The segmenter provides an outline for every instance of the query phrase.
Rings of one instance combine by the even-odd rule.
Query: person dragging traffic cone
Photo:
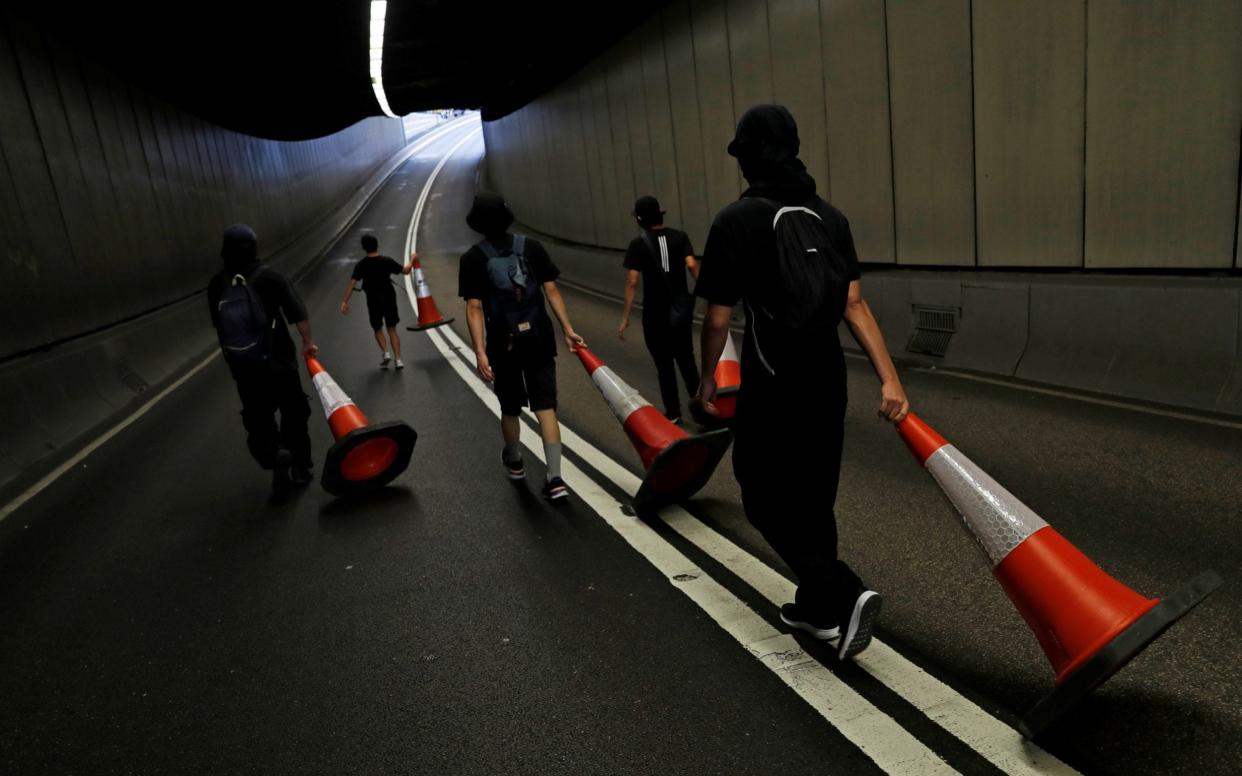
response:
[[[401,351],[401,345],[397,330],[399,319],[396,295],[390,276],[398,274],[409,275],[418,257],[411,255],[411,261],[403,266],[391,258],[378,253],[378,241],[374,235],[364,233],[360,242],[367,255],[355,264],[340,306],[341,313],[347,315],[350,310],[349,301],[354,290],[355,281],[361,281],[366,295],[369,322],[374,333],[375,340],[382,354],[380,368],[386,370],[395,355],[395,367],[399,370],[404,368]],[[387,342],[384,332],[387,328]]]
[[[1204,572],[1183,589],[1163,600],[1146,598],[1104,572],[1046,522],[994,480],[917,416],[910,414],[896,426],[899,433],[915,457],[936,480],[987,557],[995,577],[1036,636],[1056,674],[1056,688],[1021,719],[1020,730],[1027,738],[1036,736],[1078,700],[1108,678],[1221,584],[1221,578],[1213,571]]]
[[[882,601],[839,556],[834,506],[840,472],[846,402],[846,371],[836,326],[844,318],[881,380],[880,415],[891,421],[901,421],[910,406],[877,324],[860,292],[858,261],[846,217],[816,194],[815,183],[798,157],[799,142],[795,120],[783,106],[762,105],[745,112],[727,151],[737,158],[750,187],[715,217],[702,258],[696,293],[710,303],[702,331],[702,398],[706,412],[717,415],[715,369],[725,347],[732,310],[739,301],[745,302],[746,321],[734,431],[734,467],[747,517],[797,576],[796,600],[781,607],[781,619],[789,626],[837,644],[838,657],[845,660],[868,646]]]
[[[585,346],[585,341],[575,333],[555,281],[559,271],[540,242],[507,231],[515,218],[503,199],[493,194],[478,194],[465,221],[485,238],[460,257],[459,294],[466,302],[468,323],[480,377],[493,385],[501,406],[502,462],[510,480],[525,480],[526,474],[520,443],[520,416],[522,407],[528,404],[538,420],[547,466],[543,496],[551,502],[567,498],[569,491],[561,476],[561,437],[557,418],[556,337],[545,306],[545,298],[562,326],[565,344],[572,350]]]

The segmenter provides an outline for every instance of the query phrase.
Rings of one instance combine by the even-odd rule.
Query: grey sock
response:
[[[506,443],[504,447],[502,457],[507,461],[516,461],[522,459],[521,447],[520,442],[513,442],[511,443]]]
[[[562,447],[561,443],[552,443],[544,442],[544,447],[547,466],[547,473],[546,477],[548,481],[561,476],[561,459]]]

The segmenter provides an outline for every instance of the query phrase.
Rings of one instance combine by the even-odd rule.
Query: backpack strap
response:
[[[477,244],[477,245],[487,258],[491,259],[499,257],[499,254],[489,240],[484,239]]]
[[[477,244],[486,257],[490,259],[495,258],[499,258],[501,255],[493,244],[489,240],[485,239]],[[520,234],[513,234],[513,241],[512,254],[520,257],[524,255],[525,241],[525,236]]]
[[[513,234],[513,245],[512,250],[515,256],[520,258],[524,257],[526,236],[522,234]]]

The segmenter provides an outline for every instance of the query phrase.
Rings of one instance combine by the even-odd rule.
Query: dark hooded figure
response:
[[[702,398],[710,414],[715,393],[714,368],[723,350],[732,310],[740,301],[745,305],[746,327],[741,362],[742,381],[735,417],[734,467],[747,517],[798,577],[796,600],[781,607],[781,620],[822,640],[835,641],[840,659],[847,659],[868,646],[881,601],[839,557],[834,505],[840,472],[847,393],[845,363],[836,328],[843,318],[870,361],[881,383],[880,416],[897,423],[909,412],[909,405],[879,328],[860,292],[859,265],[847,218],[816,194],[815,182],[799,158],[798,128],[787,108],[763,104],[745,112],[727,152],[737,160],[749,186],[740,199],[724,208],[713,221],[701,263],[696,293],[710,303],[702,331]]]
[[[586,343],[574,332],[555,281],[560,273],[540,241],[507,232],[515,217],[501,197],[485,192],[476,196],[466,219],[467,225],[485,238],[459,258],[459,295],[467,302],[467,319],[480,377],[493,385],[501,408],[501,428],[504,444],[501,456],[509,480],[524,481],[526,474],[520,442],[520,417],[523,406],[529,406],[538,419],[547,465],[542,495],[550,501],[562,501],[570,494],[561,476],[561,439],[557,417],[556,336],[545,305],[545,299],[562,326],[565,344],[572,350]]]
[[[239,223],[224,230],[221,254],[224,269],[211,279],[207,293],[212,323],[218,333],[223,353],[236,382],[249,451],[262,468],[272,471],[272,496],[275,501],[284,500],[293,484],[304,485],[311,481],[312,463],[308,424],[311,409],[300,382],[298,356],[287,328],[292,323],[301,335],[303,355],[317,352],[304,305],[287,278],[257,260],[257,237],[250,227]]]

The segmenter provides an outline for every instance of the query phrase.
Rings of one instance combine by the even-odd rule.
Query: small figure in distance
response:
[[[693,318],[695,298],[689,291],[686,272],[697,278],[698,266],[689,237],[682,231],[665,226],[663,210],[655,196],[642,196],[636,202],[632,213],[643,233],[632,240],[626,252],[623,265],[628,272],[624,292],[624,304],[617,336],[624,341],[640,276],[643,281],[643,302],[642,321],[645,344],[655,364],[666,418],[679,425],[683,422],[676,373],[679,369],[689,397],[693,397],[698,393],[699,377],[693,347]]]
[[[847,659],[868,647],[882,601],[838,555],[838,531],[833,509],[839,484],[846,406],[847,373],[836,329],[843,319],[871,362],[880,383],[880,416],[899,423],[909,411],[909,403],[876,321],[862,296],[858,258],[846,216],[816,194],[815,182],[798,158],[799,142],[795,120],[785,107],[763,104],[745,112],[727,152],[736,158],[750,187],[716,216],[704,250],[696,292],[710,303],[702,330],[702,399],[705,411],[714,412],[714,369],[724,347],[733,306],[743,300],[746,311],[745,341],[741,356],[742,381],[735,418],[734,467],[746,516],[793,571],[798,583],[795,600],[781,607],[782,621],[819,639],[835,642],[839,659]]]
[[[224,358],[235,381],[242,406],[241,414],[249,451],[262,468],[272,471],[271,496],[278,504],[288,496],[292,485],[305,485],[312,481],[312,463],[308,423],[310,407],[300,381],[297,353],[287,327],[293,323],[302,339],[302,357],[317,354],[305,306],[293,286],[284,276],[257,260],[257,237],[250,227],[240,223],[224,230],[221,254],[224,268],[211,279],[207,293],[212,324],[217,331]],[[274,416],[279,413],[279,427]]]
[[[390,276],[398,274],[407,275],[412,271],[416,256],[412,254],[408,263],[403,266],[391,258],[378,253],[378,241],[374,235],[364,233],[360,242],[367,255],[355,264],[340,307],[341,313],[348,315],[350,308],[349,301],[355,288],[355,281],[362,281],[362,291],[366,294],[369,321],[374,333],[375,340],[382,354],[380,368],[386,370],[395,353],[395,368],[399,370],[404,368],[397,326],[399,319],[396,295]],[[388,342],[384,340],[386,326]],[[390,353],[388,341],[392,349]]]
[[[528,404],[538,420],[547,466],[543,497],[553,502],[568,498],[569,491],[561,476],[561,436],[557,417],[556,336],[545,306],[545,298],[562,326],[566,346],[572,351],[587,344],[573,329],[556,282],[559,272],[541,243],[523,235],[507,233],[515,217],[501,197],[486,193],[477,195],[466,220],[469,227],[485,238],[460,257],[459,294],[467,303],[467,318],[480,377],[493,385],[501,407],[502,461],[510,480],[524,480],[526,475],[520,444],[520,416],[522,407]]]

